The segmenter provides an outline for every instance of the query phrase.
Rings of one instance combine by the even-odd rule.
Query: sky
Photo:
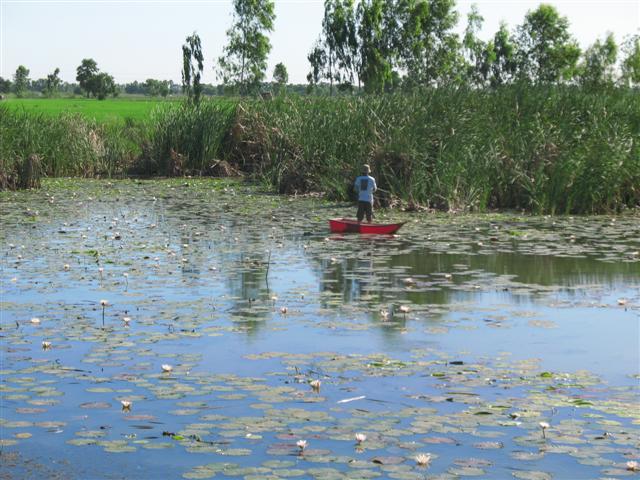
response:
[[[23,65],[30,69],[30,79],[44,78],[57,67],[61,69],[60,76],[64,81],[74,82],[77,67],[83,58],[94,58],[100,70],[112,74],[118,84],[151,78],[181,81],[182,47],[186,37],[195,31],[201,38],[205,64],[203,83],[219,83],[214,69],[226,43],[226,32],[232,24],[232,0],[194,0],[190,1],[164,0],[0,0],[0,76],[12,79],[17,67]],[[306,56],[320,33],[324,0],[275,0],[276,21],[270,39],[272,45],[267,70],[267,80],[271,80],[274,66],[281,61],[287,67],[290,83],[305,83],[309,68]],[[560,13],[569,19],[571,31],[583,49],[612,31],[618,44],[629,34],[640,33],[640,0],[557,0],[543,2],[555,6]],[[456,9],[460,14],[458,33],[464,30],[467,13],[475,3],[484,19],[484,26],[479,36],[485,40],[492,37],[502,20],[506,22],[510,30],[521,24],[527,12],[536,8],[542,2],[525,0],[458,0]]]

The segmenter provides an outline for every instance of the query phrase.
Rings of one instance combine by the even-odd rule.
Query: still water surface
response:
[[[617,478],[632,474],[626,462],[640,460],[638,399],[640,292],[640,216],[538,217],[507,215],[446,215],[379,213],[379,219],[409,221],[396,237],[335,236],[328,233],[327,218],[353,215],[352,209],[311,198],[274,197],[234,182],[200,181],[105,182],[53,180],[38,192],[3,193],[0,198],[2,379],[1,435],[3,468],[11,478],[43,476],[66,478],[453,478]],[[417,465],[415,457],[422,453],[430,455],[429,465]],[[358,444],[355,433],[365,433],[367,439]]]

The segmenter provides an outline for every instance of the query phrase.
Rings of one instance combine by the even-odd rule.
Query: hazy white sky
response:
[[[179,84],[181,73],[181,47],[186,37],[195,31],[200,35],[205,59],[204,83],[218,83],[213,69],[226,41],[226,32],[232,21],[231,0],[197,0],[180,2],[176,0],[134,1],[104,0],[0,0],[0,76],[11,79],[20,63],[30,69],[32,79],[44,77],[59,66],[63,80],[75,82],[75,70],[83,58],[95,58],[100,69],[113,75],[119,84],[148,78],[171,79]],[[267,78],[271,81],[274,65],[281,61],[286,65],[291,83],[305,83],[308,70],[307,54],[320,32],[323,7],[323,0],[275,0],[276,16],[275,28],[270,37],[272,45]],[[570,22],[572,32],[583,48],[612,31],[619,43],[627,35],[638,32],[640,28],[640,0],[556,0],[544,2],[555,6]],[[506,21],[510,29],[522,23],[526,12],[535,8],[542,2],[526,0],[458,0],[457,9],[460,14],[459,32],[463,31],[468,10],[475,3],[486,20],[480,37],[490,38],[497,29],[501,20]]]

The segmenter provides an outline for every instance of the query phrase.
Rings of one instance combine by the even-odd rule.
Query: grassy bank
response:
[[[104,124],[80,115],[63,114],[57,117],[0,107],[0,132],[4,140],[0,148],[1,174],[5,179],[32,168],[24,163],[35,156],[44,175],[124,175],[133,173],[162,175],[221,174],[239,170],[283,193],[321,191],[336,199],[350,199],[350,184],[362,163],[370,163],[381,188],[397,199],[443,209],[517,208],[537,212],[564,213],[589,213],[614,211],[640,204],[640,97],[635,92],[621,89],[587,92],[574,88],[528,88],[514,86],[495,91],[431,90],[411,94],[370,97],[283,97],[271,101],[253,100],[236,103],[218,100],[202,102],[198,107],[170,104],[154,108],[145,120]]]

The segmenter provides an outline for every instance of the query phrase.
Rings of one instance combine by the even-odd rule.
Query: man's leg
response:
[[[372,204],[367,202],[366,205],[366,215],[368,223],[371,223],[372,221]]]
[[[363,202],[359,201],[358,204],[357,217],[357,221],[360,222],[363,220],[365,213],[365,202]]]

